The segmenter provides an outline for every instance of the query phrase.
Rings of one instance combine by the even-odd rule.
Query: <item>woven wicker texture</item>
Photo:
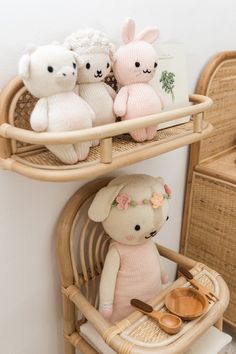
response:
[[[126,333],[125,338],[129,338],[131,342],[132,341],[138,341],[149,345],[151,344],[155,346],[157,344],[161,346],[174,341],[193,325],[193,321],[190,322],[184,321],[181,331],[175,335],[170,335],[166,333],[159,327],[158,322],[150,318],[145,316],[145,321],[141,320],[138,326],[134,325],[131,327],[135,327],[131,330],[127,329],[125,331]],[[196,275],[197,280],[211,290],[216,292],[216,287],[214,281],[209,276],[215,277],[217,273],[207,268],[207,271],[203,269]],[[163,303],[160,311],[168,311]],[[188,285],[189,288],[193,286]]]
[[[29,118],[38,99],[32,96],[28,91],[24,90],[24,91],[19,98],[15,107],[14,113],[12,119],[13,117],[13,122],[11,122],[14,126],[25,129],[30,130],[32,130],[30,125]],[[16,143],[15,147],[16,151],[21,148],[30,145],[19,141],[16,141]]]
[[[236,264],[236,222],[236,187],[230,184],[225,183],[210,177],[199,175],[195,173],[192,190],[192,200],[191,205],[189,230],[186,242],[185,254],[217,270],[223,277],[227,283],[230,289],[231,299],[230,304],[225,314],[225,318],[235,323],[236,315],[236,278],[235,274]]]
[[[207,90],[198,90],[198,93],[207,95],[212,98],[214,102],[212,107],[205,113],[205,117],[215,128],[212,134],[201,142],[200,157],[200,161],[201,161],[218,153],[229,148],[236,143],[236,59],[225,60],[220,66],[219,64],[208,84]]]
[[[42,148],[25,153],[18,154],[15,159],[25,164],[32,165],[36,165],[43,168],[54,169],[59,167],[62,169],[68,169],[79,168],[83,167],[89,163],[94,163],[100,160],[100,146],[96,147],[92,147],[89,154],[88,158],[84,161],[80,162],[75,165],[66,166],[61,163],[52,153],[45,148]],[[126,152],[132,150],[142,148],[148,145],[152,144],[152,142],[159,141],[181,134],[191,132],[193,128],[192,122],[190,122],[185,124],[165,129],[157,132],[157,137],[150,142],[139,143],[134,141],[128,134],[116,137],[113,140],[112,153],[113,157],[121,155]]]

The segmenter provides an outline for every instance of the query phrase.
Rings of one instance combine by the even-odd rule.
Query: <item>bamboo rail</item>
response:
[[[193,94],[189,96],[189,101],[195,105],[176,109],[152,115],[110,124],[77,131],[61,132],[36,132],[15,127],[7,123],[0,124],[0,134],[3,138],[14,139],[26,143],[43,145],[52,144],[68,144],[73,143],[113,137],[122,134],[127,133],[132,130],[137,129],[175,120],[182,117],[190,115],[197,115],[208,109],[212,104],[212,100],[205,96]]]

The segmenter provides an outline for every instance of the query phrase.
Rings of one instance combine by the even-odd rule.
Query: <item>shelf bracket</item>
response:
[[[110,164],[112,161],[112,138],[105,138],[100,141],[100,151],[101,157],[100,161],[105,164]]]
[[[203,116],[203,112],[202,112],[200,113],[199,113],[193,116],[193,129],[194,133],[200,133],[202,132]]]

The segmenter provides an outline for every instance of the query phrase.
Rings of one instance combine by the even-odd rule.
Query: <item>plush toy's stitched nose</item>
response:
[[[75,70],[69,66],[64,66],[57,72],[56,77],[56,78],[58,85],[71,85],[75,80]]]
[[[75,75],[75,73],[74,69],[68,66],[64,66],[66,67],[62,67],[61,70],[60,69],[57,73],[57,77],[60,78],[68,78],[74,75]]]
[[[97,70],[97,74],[101,74],[102,72],[102,70]]]

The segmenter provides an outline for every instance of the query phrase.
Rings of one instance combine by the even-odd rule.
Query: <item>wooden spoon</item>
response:
[[[132,299],[130,302],[132,306],[133,306],[143,313],[159,322],[159,325],[162,330],[169,334],[175,334],[179,332],[181,328],[182,324],[182,320],[178,316],[164,312],[157,311],[153,309],[153,307],[137,299]]]

